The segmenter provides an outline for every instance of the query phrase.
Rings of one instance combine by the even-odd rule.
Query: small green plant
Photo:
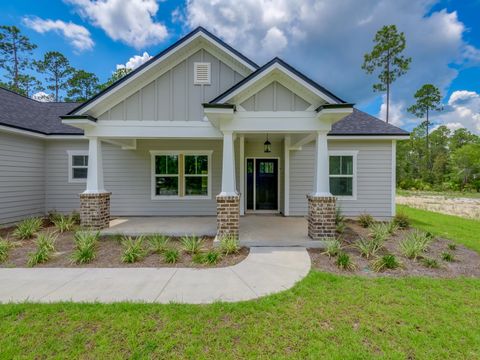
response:
[[[371,257],[375,256],[378,252],[379,250],[383,248],[383,242],[380,242],[374,239],[366,238],[360,238],[360,239],[356,241],[355,245],[360,252],[362,256],[368,259]]]
[[[388,238],[390,233],[389,232],[389,225],[384,223],[379,222],[372,224],[369,228],[370,230],[369,235],[372,239],[378,243],[382,243],[386,241]]]
[[[395,235],[399,228],[399,226],[393,221],[389,221],[391,222],[387,223],[387,227],[389,235]]]
[[[395,216],[394,215],[393,222],[401,229],[405,229],[409,227],[410,225],[410,220],[408,216],[406,214],[398,212]]]
[[[50,259],[52,254],[55,250],[55,243],[58,236],[53,232],[44,232],[46,233],[41,233],[37,235],[36,244],[36,248],[35,252],[29,254],[27,265],[30,267],[32,267],[40,263],[46,262]]]
[[[146,253],[143,247],[144,237],[142,236],[135,238],[128,236],[124,236],[122,240],[122,245],[124,249],[123,254],[121,260],[126,263],[132,263],[136,262],[140,260],[144,257]]]
[[[236,237],[232,236],[224,236],[220,238],[220,249],[222,253],[226,255],[235,254],[239,252],[240,248],[239,243]]]
[[[426,233],[421,231],[416,230],[407,234],[403,240],[399,243],[400,250],[405,257],[412,259],[416,259],[422,255],[423,253],[427,251],[430,244],[432,240],[428,237]]]
[[[14,236],[18,238],[23,240],[32,238],[42,227],[43,225],[43,219],[39,218],[27,218],[18,224],[16,228],[13,233]]]
[[[76,211],[73,211],[70,216],[72,220],[73,220],[76,225],[79,225],[80,223],[80,213]]]
[[[197,253],[201,251],[202,245],[202,239],[197,236],[193,235],[189,236],[186,235],[181,238],[181,243],[184,251],[192,255]]]
[[[358,221],[361,226],[365,228],[367,228],[369,227],[375,222],[373,217],[369,214],[363,213],[358,217]]]
[[[178,250],[174,248],[169,248],[163,253],[164,259],[165,262],[168,263],[172,264],[177,263],[180,257],[180,254]]]
[[[11,242],[6,239],[3,239],[1,236],[0,238],[0,263],[1,263],[5,262],[8,258],[10,249],[12,248],[12,246]]]
[[[72,255],[72,259],[75,263],[79,264],[83,264],[88,263],[94,260],[96,256],[96,248],[100,234],[99,232],[80,231],[75,233],[74,237],[75,245],[75,249]]]
[[[400,265],[399,261],[398,261],[394,255],[390,254],[386,254],[378,258],[372,262],[372,269],[376,272],[380,272],[386,269],[395,269],[399,267]]]
[[[341,252],[338,256],[336,261],[336,265],[341,269],[344,270],[348,270],[350,271],[355,270],[356,266],[355,265],[352,261],[350,257],[347,253]]]
[[[436,259],[425,257],[427,258],[423,258],[421,261],[424,266],[428,268],[439,268],[439,265]]]
[[[326,247],[324,252],[322,253],[330,257],[332,257],[337,256],[340,252],[341,254],[342,247],[341,242],[337,239],[333,239],[335,240],[330,240],[326,241]]]
[[[345,216],[344,216],[340,207],[338,207],[336,208],[335,217],[335,224],[337,225],[345,222]]]
[[[168,247],[169,241],[170,243],[170,239],[168,236],[159,234],[152,234],[147,238],[150,245],[150,249],[155,253],[160,254],[164,252]]]
[[[221,258],[221,254],[217,251],[213,250],[211,250],[205,253],[198,253],[193,256],[192,260],[196,263],[213,265],[217,263],[220,259]]]
[[[75,225],[75,221],[71,216],[67,216],[60,214],[59,215],[52,218],[51,220],[54,225],[60,233],[63,233],[67,231],[71,231],[74,227],[76,224]]]
[[[442,260],[443,260],[447,262],[451,262],[455,261],[454,255],[452,253],[448,252],[444,252],[441,254]]]
[[[454,251],[457,249],[457,245],[454,243],[449,243],[448,245],[448,249]]]
[[[342,234],[344,233],[346,228],[346,224],[343,222],[336,224],[336,231],[338,234]]]

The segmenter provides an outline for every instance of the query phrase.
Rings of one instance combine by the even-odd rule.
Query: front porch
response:
[[[323,241],[313,241],[308,237],[307,228],[307,220],[303,217],[285,217],[277,215],[247,215],[240,218],[240,226],[239,241],[242,246],[262,246],[289,247],[293,246],[315,248],[321,248],[325,245]],[[207,236],[214,237],[217,232],[216,216],[199,216],[197,217],[121,217],[111,220],[109,228],[100,231],[102,235],[114,235],[119,234],[133,236],[158,233],[176,237],[194,234],[200,236]]]

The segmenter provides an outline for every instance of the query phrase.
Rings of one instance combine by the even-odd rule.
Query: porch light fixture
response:
[[[264,143],[264,152],[266,153],[270,153],[271,151],[271,144],[268,139],[268,132],[267,134],[267,139]]]

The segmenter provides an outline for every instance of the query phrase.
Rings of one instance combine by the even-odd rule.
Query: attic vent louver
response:
[[[211,81],[211,75],[210,77],[211,71],[211,64],[206,62],[195,62],[194,65],[194,84],[199,85],[210,85]]]

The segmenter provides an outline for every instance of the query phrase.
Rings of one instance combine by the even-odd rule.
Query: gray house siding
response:
[[[243,76],[236,72],[227,65],[205,50],[200,50],[194,54],[130,96],[99,116],[99,120],[157,120],[200,121],[204,118],[202,103],[210,101],[224,91],[243,79]],[[194,62],[209,62],[211,66],[211,85],[194,85]]]
[[[0,224],[6,224],[15,222],[23,219],[26,217],[43,215],[45,210],[45,169],[44,162],[45,144],[43,140],[37,139],[5,133],[0,133]]]
[[[392,141],[352,141],[328,140],[329,150],[336,151],[349,150],[358,150],[357,161],[357,200],[347,200],[340,199],[338,203],[344,214],[348,216],[355,217],[362,213],[368,213],[378,218],[387,218],[391,216],[392,200]],[[311,192],[313,187],[314,165],[314,142],[304,146],[301,151],[290,151],[290,215],[307,215],[307,205],[306,194]]]

